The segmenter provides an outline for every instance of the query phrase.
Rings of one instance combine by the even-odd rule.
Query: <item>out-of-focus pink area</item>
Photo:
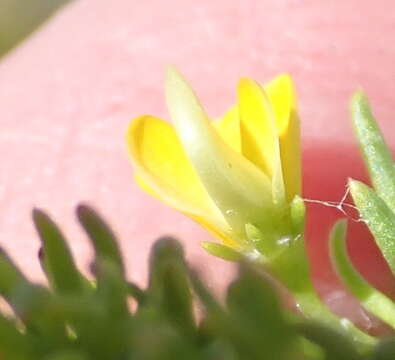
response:
[[[325,200],[340,200],[344,192],[347,176],[363,178],[363,169],[352,135],[347,106],[350,95],[355,88],[362,87],[367,91],[389,142],[395,144],[393,117],[395,109],[395,49],[393,42],[395,31],[395,4],[390,0],[375,2],[355,0],[343,1],[272,0],[248,1],[170,0],[166,1],[80,0],[69,6],[0,64],[0,149],[1,159],[0,182],[0,242],[33,279],[42,279],[36,256],[39,244],[30,219],[32,206],[48,209],[65,231],[81,266],[86,266],[91,251],[73,215],[73,208],[81,201],[94,205],[118,232],[131,277],[144,282],[147,252],[153,240],[162,234],[172,234],[183,240],[190,260],[202,268],[214,287],[222,287],[232,271],[231,265],[203,253],[198,243],[211,237],[189,220],[142,193],[133,182],[124,144],[124,132],[130,118],[146,112],[166,117],[163,89],[163,75],[166,64],[174,64],[188,77],[210,113],[217,117],[234,101],[237,78],[248,75],[263,83],[281,72],[289,72],[294,78],[298,91],[303,130],[305,185],[305,198]],[[341,312],[345,312],[343,287],[338,286],[328,261],[326,245],[329,228],[341,213],[320,205],[310,205],[308,241],[317,285],[323,295]],[[382,272],[386,269],[362,225],[351,222],[350,248],[356,264],[371,281],[388,293],[394,294],[393,281]],[[359,322],[367,326],[369,322],[350,299],[346,304]]]

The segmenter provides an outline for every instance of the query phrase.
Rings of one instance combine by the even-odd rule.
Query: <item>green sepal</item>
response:
[[[377,195],[373,189],[358,181],[350,179],[349,184],[350,191],[362,219],[367,225],[372,233],[378,246],[379,247],[393,274],[395,274],[395,215],[382,198]]]
[[[370,109],[367,98],[360,90],[353,95],[351,105],[351,109],[354,128],[357,139],[358,139],[365,163],[369,171],[371,180],[377,193],[384,201],[392,211],[395,211],[395,169],[391,153],[373,116]]]
[[[239,262],[243,258],[242,254],[231,248],[225,245],[217,243],[211,242],[202,242],[201,244],[202,248],[206,251],[211,255],[215,256],[222,259],[234,262]]]
[[[305,222],[306,209],[305,204],[303,200],[300,196],[296,195],[292,201],[290,205],[291,222],[292,222],[294,236],[303,235],[304,232]]]
[[[348,289],[361,303],[365,309],[373,314],[392,327],[395,328],[395,303],[383,294],[371,286],[359,273],[352,264],[347,252],[345,239],[346,235],[347,224],[345,220],[340,220],[333,227],[330,237],[330,256],[332,264],[338,275]]]

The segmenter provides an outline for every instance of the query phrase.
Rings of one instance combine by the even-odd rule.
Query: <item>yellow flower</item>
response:
[[[239,260],[243,255],[263,264],[266,269],[292,293],[300,311],[309,319],[320,322],[352,339],[360,346],[375,343],[372,339],[350,323],[345,326],[343,320],[333,315],[323,304],[315,292],[311,279],[309,265],[304,244],[303,228],[305,211],[303,201],[299,196],[301,192],[300,125],[296,110],[295,97],[292,82],[288,75],[280,75],[264,87],[249,79],[240,79],[237,92],[237,102],[220,120],[210,121],[192,90],[177,71],[169,68],[166,79],[166,99],[173,127],[166,122],[148,115],[140,116],[132,121],[127,132],[127,140],[130,156],[135,168],[135,177],[138,183],[145,191],[190,217],[221,239],[224,244],[210,243],[203,244],[204,248],[212,254],[230,260]]]
[[[174,127],[164,121],[149,115],[140,116],[132,121],[127,132],[127,140],[130,156],[135,168],[135,179],[145,191],[190,217],[220,238],[227,247],[244,252],[251,248],[251,228],[259,232],[259,237],[270,243],[286,239],[292,232],[290,203],[301,191],[300,129],[292,81],[288,75],[280,75],[264,87],[247,78],[240,79],[237,91],[237,102],[220,120],[210,121],[191,88],[175,69],[169,68],[166,78],[166,96],[168,108]]]

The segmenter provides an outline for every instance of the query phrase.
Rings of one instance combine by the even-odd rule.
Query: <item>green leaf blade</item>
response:
[[[89,237],[94,248],[97,261],[106,260],[117,266],[120,273],[124,274],[124,266],[120,250],[118,246],[116,238],[109,226],[105,222],[93,209],[85,205],[79,205],[77,209],[77,216],[79,221]]]
[[[227,300],[230,315],[233,323],[236,323],[240,331],[240,340],[244,338],[246,344],[251,350],[255,349],[256,358],[281,359],[286,359],[296,342],[292,329],[287,323],[277,295],[273,287],[265,277],[250,265],[246,264],[241,265],[239,277],[230,286],[228,291]]]
[[[23,334],[17,329],[15,321],[11,320],[0,314],[0,353],[4,358],[17,359],[25,359],[31,357],[32,347],[31,339],[27,335]]]
[[[382,198],[377,195],[374,190],[370,188],[366,185],[356,180],[350,180],[349,185],[350,191],[362,219],[368,226],[374,237],[377,244],[381,251],[393,274],[395,275],[395,215],[387,205]]]
[[[334,226],[330,236],[330,256],[332,264],[341,280],[350,291],[361,303],[366,310],[373,314],[392,327],[395,328],[395,303],[383,294],[374,288],[366,281],[364,279],[354,267],[347,253],[345,237],[346,239],[346,222],[343,220],[339,220]]]
[[[386,203],[392,211],[395,211],[395,168],[391,153],[375,120],[370,109],[367,98],[360,90],[353,95],[351,106],[352,117],[355,133],[359,143],[365,162],[370,174],[371,180],[378,194]]]
[[[174,239],[170,238],[160,238],[154,245],[150,257],[150,268],[149,287],[146,292],[148,305],[156,307],[159,312],[179,329],[187,336],[192,337],[196,330],[192,304],[192,297],[187,269],[182,248],[180,243]]]
[[[59,228],[56,225],[45,212],[35,209],[32,215],[35,226],[41,240],[43,248],[43,265],[49,281],[54,290],[62,294],[73,293],[80,293],[83,289],[82,275],[78,270],[76,266],[72,255],[65,239]]]

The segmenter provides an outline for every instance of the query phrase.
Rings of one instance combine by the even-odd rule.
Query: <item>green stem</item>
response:
[[[308,319],[322,323],[331,328],[345,335],[355,343],[360,352],[365,352],[370,350],[377,342],[377,340],[359,329],[347,319],[339,317],[332,313],[320,299],[317,294],[313,286],[303,237],[300,236],[294,240],[274,259],[272,259],[268,265],[273,274],[293,295],[296,301],[299,311]]]
[[[360,330],[349,320],[345,318],[339,318],[328,309],[315,292],[308,293],[294,294],[300,312],[307,318],[321,323],[341,333],[350,338],[355,343],[358,350],[362,353],[369,352],[373,346],[377,344],[378,340]]]

